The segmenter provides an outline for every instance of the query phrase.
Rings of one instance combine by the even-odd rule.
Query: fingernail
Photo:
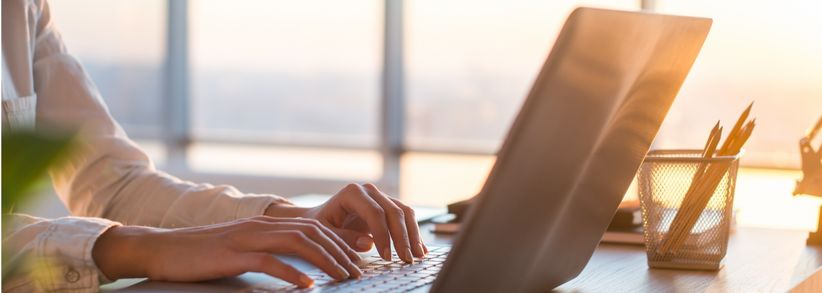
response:
[[[419,250],[422,254],[424,257],[427,253],[427,252],[423,245],[420,243],[418,243],[417,245],[419,249]]]
[[[300,274],[299,278],[299,282],[300,282],[302,286],[307,288],[312,286],[314,282],[315,281],[306,275],[302,274]]]
[[[384,260],[389,261],[391,261],[392,255],[391,257],[391,252],[390,248],[385,248],[383,251],[382,255]]]
[[[407,260],[407,262],[411,264],[414,264],[414,261],[412,253],[409,247],[405,249],[405,253]]]
[[[340,266],[337,266],[338,273],[341,275],[341,279],[347,279],[351,276],[350,275],[345,269]]]
[[[353,274],[353,277],[356,278],[360,278],[362,276],[363,272],[358,267],[354,266],[353,269],[354,267],[355,274]]]
[[[370,249],[373,244],[373,240],[372,238],[363,236],[364,237],[359,237],[356,242],[358,249],[362,250],[366,250]]]

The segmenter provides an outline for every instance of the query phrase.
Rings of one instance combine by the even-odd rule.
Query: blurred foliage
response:
[[[45,176],[49,168],[59,163],[68,156],[74,142],[73,135],[32,131],[12,131],[5,129],[2,136],[2,210],[3,214],[11,213],[15,207],[30,199]]]
[[[4,129],[2,137],[2,202],[3,224],[2,230],[3,236],[7,235],[6,230],[9,220],[8,215],[13,212],[14,208],[32,200],[38,189],[37,187],[42,186],[49,168],[59,164],[69,156],[74,142],[73,135],[39,132],[31,130],[23,131],[13,131]],[[23,259],[12,259],[3,246],[3,254],[2,275],[4,279],[15,271],[25,266]],[[37,271],[47,272],[42,263]]]

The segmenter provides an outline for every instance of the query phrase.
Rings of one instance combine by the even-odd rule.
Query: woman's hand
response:
[[[315,208],[301,208],[272,205],[266,211],[266,215],[277,216],[313,218],[330,228],[349,245],[360,251],[368,251],[375,243],[382,259],[391,260],[391,244],[392,240],[399,257],[405,262],[413,263],[413,256],[422,257],[428,252],[427,247],[423,244],[413,210],[399,201],[384,194],[372,184],[349,184],[325,203]]]
[[[152,280],[175,281],[198,281],[238,275],[247,272],[261,272],[281,279],[301,287],[311,287],[313,280],[293,267],[278,260],[273,254],[294,254],[310,262],[332,277],[338,280],[361,276],[362,272],[353,264],[361,258],[343,240],[317,221],[312,219],[276,218],[261,216],[232,222],[199,227],[176,229],[160,229],[144,227],[114,227],[105,232],[96,242],[92,252],[93,258],[99,269],[110,279],[130,277],[147,277]]]

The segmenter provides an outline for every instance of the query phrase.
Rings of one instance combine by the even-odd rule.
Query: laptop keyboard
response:
[[[363,272],[362,278],[356,279],[351,279],[336,283],[332,278],[320,271],[305,273],[315,280],[314,287],[301,289],[293,285],[284,285],[252,288],[251,292],[372,292],[401,292],[410,291],[433,283],[445,260],[451,247],[442,247],[430,247],[428,256],[421,258],[415,258],[415,264],[407,264],[400,260],[396,254],[392,255],[392,261],[386,261],[375,255],[366,256],[359,265]]]

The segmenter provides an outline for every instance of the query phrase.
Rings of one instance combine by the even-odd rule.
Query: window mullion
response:
[[[383,175],[380,184],[388,191],[393,194],[398,194],[400,174],[400,158],[404,150],[403,142],[405,117],[404,108],[404,84],[403,33],[403,0],[385,0],[384,9],[384,29],[382,87],[380,114],[380,134],[381,150],[383,157]]]
[[[165,113],[165,126],[164,135],[168,156],[168,167],[172,169],[187,169],[186,159],[187,148],[190,142],[189,92],[188,27],[188,0],[167,0],[167,31],[165,65],[165,95],[164,99]]]

